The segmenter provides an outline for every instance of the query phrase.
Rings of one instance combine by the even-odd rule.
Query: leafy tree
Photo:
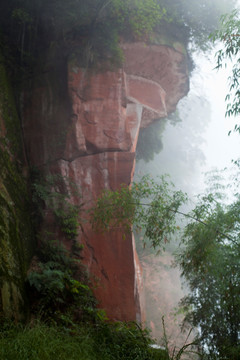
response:
[[[199,202],[189,216],[197,220],[190,221],[184,230],[182,241],[184,246],[178,255],[177,260],[181,268],[183,275],[189,286],[190,294],[181,300],[181,305],[187,312],[185,319],[185,325],[190,324],[198,329],[198,338],[203,349],[205,349],[210,359],[239,359],[240,347],[240,280],[239,267],[240,261],[239,252],[240,248],[239,235],[240,194],[234,192],[234,200],[227,205],[221,193],[228,192],[222,181],[215,184],[211,183],[211,188],[215,189],[215,193],[208,193],[199,198]],[[220,182],[222,187],[220,191]]]
[[[128,232],[132,231],[132,226],[134,226],[136,231],[141,231],[145,243],[148,239],[154,248],[164,248],[164,244],[169,241],[171,237],[179,228],[176,224],[176,214],[179,213],[179,208],[187,199],[186,195],[180,191],[175,191],[173,185],[166,176],[163,176],[155,182],[150,176],[145,176],[137,183],[133,183],[130,188],[124,184],[117,191],[105,190],[97,200],[95,205],[91,210],[91,220],[94,228],[98,230],[107,231],[116,228],[120,228],[124,231]]]
[[[239,253],[240,248],[239,235],[240,194],[236,191],[239,183],[240,171],[236,173],[230,173],[230,178],[226,180],[222,179],[222,173],[212,172],[209,176],[209,188],[204,195],[200,197],[197,205],[188,215],[181,212],[180,205],[186,200],[186,196],[180,192],[173,191],[164,177],[156,185],[150,177],[144,177],[140,183],[134,183],[130,189],[124,185],[118,191],[105,191],[97,201],[96,206],[92,211],[92,220],[94,227],[106,231],[112,228],[119,227],[127,231],[131,231],[133,225],[145,235],[144,242],[149,240],[154,248],[158,246],[164,249],[164,244],[176,231],[175,214],[182,214],[189,220],[184,229],[182,237],[182,246],[177,257],[177,261],[187,282],[190,291],[189,295],[182,299],[181,306],[186,313],[184,324],[195,328],[198,333],[196,338],[206,358],[222,360],[227,359],[238,360],[240,351],[240,283],[239,266],[240,262]],[[227,202],[226,193],[230,193],[230,198]]]
[[[228,14],[223,15],[221,19],[221,25],[220,29],[211,35],[212,40],[216,42],[220,40],[224,46],[216,54],[217,62],[216,69],[220,69],[223,67],[231,66],[231,74],[229,77],[229,92],[226,96],[225,100],[227,101],[226,116],[237,116],[240,112],[240,89],[239,85],[240,69],[239,65],[240,63],[239,51],[240,41],[240,18],[238,9]],[[234,130],[240,132],[240,125],[236,123]]]

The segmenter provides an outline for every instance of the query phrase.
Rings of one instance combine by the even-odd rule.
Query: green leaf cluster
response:
[[[216,69],[218,70],[224,67],[231,67],[231,74],[228,79],[229,85],[229,91],[225,98],[226,103],[227,101],[226,111],[225,115],[229,117],[239,115],[240,109],[240,92],[239,83],[240,71],[239,67],[240,59],[239,55],[240,37],[240,19],[238,10],[235,10],[230,13],[225,14],[221,18],[221,24],[220,29],[210,35],[213,42],[221,41],[222,45],[223,45],[221,49],[217,51],[216,56]],[[240,128],[239,124],[235,124],[234,131],[240,132]]]
[[[129,187],[123,185],[116,191],[105,190],[96,202],[96,206],[91,210],[92,224],[96,230],[108,231],[117,228],[126,233],[132,231],[132,226],[144,234],[144,244],[148,238],[155,249],[158,245],[164,249],[164,243],[175,233],[178,228],[175,221],[176,214],[182,215],[189,220],[181,236],[181,246],[176,260],[189,287],[189,295],[182,299],[180,306],[186,315],[183,324],[183,328],[190,326],[194,328],[197,333],[194,343],[199,345],[199,351],[205,359],[225,360],[230,359],[237,360],[239,356],[240,344],[240,284],[239,267],[240,261],[239,252],[240,248],[239,237],[240,228],[239,224],[240,204],[240,196],[238,191],[239,177],[239,162],[235,162],[238,167],[237,172],[228,172],[229,179],[222,179],[227,170],[209,173],[208,186],[206,193],[198,197],[198,202],[192,211],[187,214],[178,209],[186,200],[186,196],[182,192],[174,191],[167,177],[162,177],[159,182],[154,182],[149,176],[145,177],[138,183],[134,183]],[[226,200],[226,194],[230,194],[230,201]],[[178,355],[181,356],[181,350]]]
[[[133,183],[130,187],[123,185],[117,191],[105,190],[97,200],[95,205],[91,210],[91,221],[94,229],[98,230],[107,231],[112,229],[121,228],[123,232],[131,232],[133,225],[135,230],[143,233],[144,244],[148,239],[154,248],[164,248],[164,244],[169,241],[171,237],[178,228],[175,220],[176,214],[181,206],[187,199],[186,195],[180,191],[175,190],[167,177],[163,176],[156,182],[149,176],[145,176],[137,183]]]
[[[197,205],[189,215],[193,219],[185,228],[182,239],[183,246],[178,255],[177,261],[181,268],[182,274],[186,280],[190,290],[190,294],[181,300],[181,305],[187,312],[185,319],[185,325],[189,324],[198,330],[198,339],[206,354],[206,358],[219,360],[228,359],[238,360],[240,351],[240,282],[239,269],[240,261],[239,252],[240,248],[239,233],[240,195],[236,193],[233,201],[229,204],[223,201],[221,196],[209,193],[199,198]],[[216,186],[217,194],[219,191],[218,182]],[[227,188],[222,187],[222,191],[226,192]]]
[[[80,224],[80,206],[74,205],[72,202],[73,195],[82,198],[78,188],[70,179],[59,174],[49,174],[44,177],[38,171],[33,169],[32,174],[32,200],[35,205],[34,212],[35,219],[38,223],[38,227],[40,240],[36,256],[33,259],[32,265],[28,273],[28,284],[30,290],[34,290],[33,303],[32,302],[33,311],[43,311],[46,316],[57,314],[63,319],[62,310],[71,311],[77,309],[85,315],[94,313],[95,300],[89,287],[89,281],[86,273],[80,261],[80,252],[82,247],[78,245],[76,241]],[[41,222],[44,217],[49,215],[53,216],[52,222],[55,229],[55,233],[48,232],[46,225],[44,231],[41,228]],[[62,237],[62,234],[68,240],[71,246],[71,251],[67,251],[59,242],[51,240],[56,237],[56,232]]]
[[[0,359],[17,360],[49,360],[55,358],[62,360],[120,360],[124,359],[133,360],[165,360],[169,359],[165,351],[161,349],[153,349],[149,345],[153,342],[147,330],[142,330],[136,323],[113,323],[99,322],[95,324],[90,324],[82,323],[70,329],[62,326],[57,326],[44,323],[36,320],[26,327],[18,324],[3,322],[0,318],[1,323],[0,332]]]
[[[31,292],[31,299],[32,311],[38,313],[40,312],[44,318],[50,317],[56,321],[65,321],[61,313],[72,314],[77,311],[81,320],[89,318],[96,315],[95,310],[96,301],[93,296],[92,292],[89,287],[89,280],[86,272],[81,262],[70,253],[62,246],[54,242],[45,241],[41,243],[36,256],[33,259],[32,264],[28,273],[27,280],[29,288],[29,292]]]
[[[44,177],[33,169],[32,174],[32,200],[35,205],[35,219],[43,218],[46,211],[50,211],[54,214],[56,222],[67,239],[72,241],[76,240],[80,223],[80,217],[79,215],[81,206],[75,205],[71,202],[71,196],[76,196],[81,199],[81,194],[75,183],[68,178],[58,174],[50,174]]]

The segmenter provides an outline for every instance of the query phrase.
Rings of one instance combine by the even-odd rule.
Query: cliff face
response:
[[[25,141],[30,163],[47,173],[56,173],[74,181],[81,190],[81,197],[71,194],[71,201],[81,206],[83,216],[103,189],[116,189],[123,183],[130,185],[134,173],[135,151],[140,127],[145,127],[155,119],[163,117],[175,109],[177,103],[188,91],[188,80],[186,60],[182,53],[167,46],[149,46],[142,43],[122,44],[125,57],[124,67],[115,71],[96,72],[80,68],[76,62],[65,63],[60,61],[48,69],[39,79],[35,79],[30,92],[24,91],[24,121],[23,125]],[[135,249],[134,240],[130,234],[123,237],[122,229],[117,229],[105,234],[95,234],[89,223],[82,221],[78,241],[84,245],[84,261],[90,272],[98,281],[95,291],[100,307],[104,308],[110,318],[121,320],[141,320],[142,295],[141,270]]]
[[[14,318],[18,320],[27,314],[25,292],[25,278],[34,246],[34,238],[30,219],[31,217],[31,210],[27,185],[22,172],[23,166],[26,166],[23,154],[23,147],[20,124],[11,90],[1,58],[0,67],[0,313],[2,312],[8,317]]]

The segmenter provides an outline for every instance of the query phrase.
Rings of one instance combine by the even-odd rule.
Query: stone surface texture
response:
[[[142,43],[121,44],[126,59],[123,68],[113,71],[98,72],[81,68],[75,63],[68,64],[65,88],[65,94],[56,87],[50,85],[46,75],[45,86],[36,86],[31,94],[25,94],[25,103],[24,130],[29,159],[32,164],[53,173],[59,173],[73,180],[81,190],[81,197],[72,196],[72,201],[76,204],[82,204],[82,210],[88,210],[103,189],[117,189],[122,183],[130,185],[134,174],[136,146],[140,127],[145,127],[156,119],[164,117],[175,109],[178,102],[188,91],[188,78],[186,58],[183,54],[167,46],[146,45]],[[136,251],[132,234],[123,234],[122,229],[114,229],[106,234],[95,233],[88,222],[83,222],[79,234],[79,242],[84,244],[84,261],[87,267],[98,283],[94,291],[101,307],[105,309],[109,318],[117,320],[144,320],[144,306],[142,272]]]
[[[24,176],[24,170],[26,166],[21,135],[21,130],[15,102],[3,60],[0,51],[0,155],[0,318],[3,316],[15,321],[26,320],[28,313],[27,305],[25,301],[26,297],[25,285],[26,277],[26,269],[28,268],[33,251],[34,245],[33,243],[34,235],[31,222],[31,209],[27,182]]]

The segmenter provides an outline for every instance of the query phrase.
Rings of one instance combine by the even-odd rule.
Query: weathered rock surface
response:
[[[26,182],[23,176],[22,170],[24,165],[23,147],[19,119],[17,115],[16,108],[9,81],[7,77],[2,58],[0,53],[0,156],[0,314],[16,321],[26,318],[27,312],[25,299],[26,295],[25,290],[25,280],[26,270],[29,265],[34,246],[33,241],[33,233],[30,219],[31,215],[29,196]]]
[[[122,48],[124,52],[125,58],[124,71],[128,74],[142,77],[153,81],[159,84],[166,94],[165,99],[165,104],[167,113],[174,111],[179,100],[188,92],[189,88],[188,75],[186,65],[186,58],[182,53],[168,46],[151,45],[147,46],[140,42],[132,44],[123,44]]]
[[[175,109],[177,102],[188,92],[188,79],[185,55],[167,46],[147,46],[142,43],[122,45],[126,60],[123,68],[112,72],[108,71],[95,73],[81,68],[76,64],[69,64],[65,96],[57,89],[49,85],[49,78],[45,75],[46,86],[41,88],[37,87],[26,99],[24,130],[30,160],[32,164],[43,168],[47,171],[59,173],[72,179],[81,189],[82,197],[71,196],[74,204],[83,204],[82,209],[88,209],[103,189],[117,189],[122,183],[130,185],[133,176],[135,163],[135,151],[140,127],[145,127],[153,120],[162,117]],[[84,260],[92,274],[98,279],[99,285],[95,291],[100,307],[104,308],[110,318],[121,320],[141,320],[143,300],[141,271],[132,236],[127,234],[124,240],[122,229],[116,229],[107,234],[95,234],[88,223],[82,223],[78,241],[84,244]],[[55,79],[61,74],[55,74]]]

